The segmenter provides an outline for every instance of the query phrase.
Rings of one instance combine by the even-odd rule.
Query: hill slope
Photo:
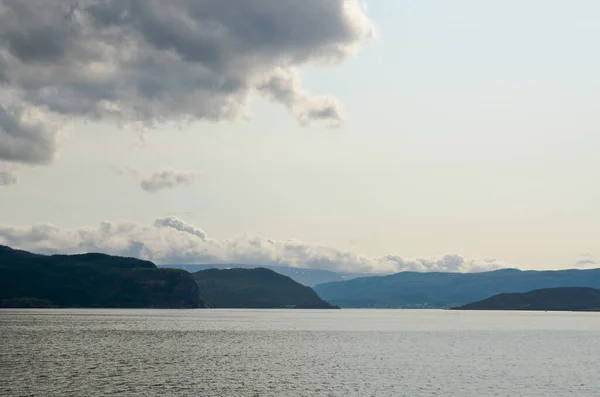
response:
[[[334,307],[323,300],[309,287],[304,286],[287,277],[268,269],[260,268],[254,269],[213,269],[200,271],[193,274],[199,288],[215,307],[220,308],[313,308],[317,309]]]
[[[348,273],[328,271],[329,270],[297,268],[286,266],[264,265],[240,264],[165,264],[157,266],[160,268],[172,268],[185,270],[193,273],[199,271],[211,269],[223,269],[242,268],[246,269],[265,268],[286,276],[303,285],[312,287],[318,284],[338,281],[342,281],[360,277],[368,276],[368,274],[360,273]]]
[[[459,310],[528,310],[551,311],[588,311],[592,310],[596,311],[600,310],[600,289],[575,287],[565,287],[561,288],[556,288],[540,289],[524,293],[505,293],[496,295],[481,301],[475,302],[454,309]]]
[[[549,271],[522,271],[515,269],[505,269],[490,272],[476,273],[426,273],[404,272],[388,276],[360,278],[342,282],[328,283],[315,286],[315,291],[324,299],[333,304],[343,307],[416,307],[449,308],[481,300],[500,293],[525,292],[543,288],[568,287],[583,287],[600,288],[600,269]]]
[[[158,269],[153,263],[136,259],[110,256],[101,254],[63,255],[44,256],[0,246],[0,307],[58,307],[185,308],[205,307],[206,303],[200,297],[197,286],[192,276],[185,271],[170,269]]]

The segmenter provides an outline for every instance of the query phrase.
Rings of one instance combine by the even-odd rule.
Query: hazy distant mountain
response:
[[[295,308],[328,309],[334,307],[320,298],[310,287],[302,285],[288,277],[265,268],[243,269],[211,269],[192,273],[199,288],[214,306],[218,308]]]
[[[358,278],[348,281],[320,284],[313,288],[325,300],[341,307],[389,307],[393,308],[414,307],[447,308],[458,306],[481,300],[500,293],[509,293],[526,292],[543,288],[570,287],[583,287],[600,288],[600,269],[548,271],[522,271],[515,269],[505,269],[490,272],[474,273],[427,273],[403,272],[387,276]]]
[[[173,269],[159,269],[153,263],[137,259],[112,256],[101,254],[63,255],[44,256],[0,246],[0,307],[84,307],[155,308],[192,308],[203,307],[207,304],[200,296],[197,286],[192,276],[184,271]]]
[[[246,269],[259,267],[269,269],[281,274],[289,277],[301,284],[312,287],[318,284],[331,282],[348,280],[359,277],[369,276],[371,274],[359,273],[345,273],[316,269],[305,269],[282,266],[259,265],[243,264],[207,264],[199,265],[195,264],[187,265],[181,265],[175,264],[173,265],[159,265],[159,267],[181,269],[193,272],[209,269],[219,269],[242,268]]]
[[[456,308],[458,310],[525,310],[529,311],[533,310],[544,311],[600,311],[600,289],[577,287],[564,287],[556,288],[540,289],[524,293],[507,293],[499,294],[481,301],[472,303]]]

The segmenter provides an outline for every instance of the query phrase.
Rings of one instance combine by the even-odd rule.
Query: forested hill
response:
[[[242,268],[246,269],[265,268],[289,277],[301,284],[306,286],[313,287],[318,284],[337,281],[342,281],[360,277],[368,276],[371,274],[359,273],[351,273],[337,272],[319,269],[301,268],[286,266],[280,266],[260,264],[250,264],[228,263],[226,264],[159,264],[158,267],[163,268],[174,268],[186,270],[192,273],[210,269],[223,269]]]
[[[200,296],[197,285],[190,273],[181,270],[157,268],[152,262],[131,258],[125,258],[101,254],[59,255],[45,256],[0,246],[0,307],[74,307],[135,308],[187,308],[206,307],[206,303]]]
[[[400,307],[449,308],[481,300],[500,293],[520,293],[545,288],[568,287],[581,287],[600,288],[600,269],[545,271],[522,271],[515,269],[504,269],[495,271],[478,273],[427,273],[403,272],[387,276],[359,278],[347,281],[315,285],[315,291],[325,300],[341,307]]]
[[[310,287],[304,286],[288,277],[265,268],[245,269],[211,269],[192,273],[200,289],[215,307],[220,308],[300,308],[325,309],[334,307],[320,298]]]
[[[563,288],[556,288],[540,289],[524,293],[507,293],[499,294],[484,300],[472,303],[456,308],[459,310],[518,310],[529,311],[533,310],[542,311],[600,311],[600,289],[576,287],[565,287]]]

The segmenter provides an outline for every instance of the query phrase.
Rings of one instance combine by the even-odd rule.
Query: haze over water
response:
[[[181,396],[471,396],[596,396],[600,394],[600,378],[596,375],[600,364],[600,317],[593,313],[496,312],[469,312],[406,310],[342,310],[336,311],[284,310],[4,310],[0,311],[0,396],[102,396],[112,394],[132,396],[176,395]]]

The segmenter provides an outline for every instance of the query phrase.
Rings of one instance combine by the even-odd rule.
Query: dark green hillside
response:
[[[309,287],[304,286],[287,277],[268,269],[260,268],[253,269],[211,269],[193,273],[199,288],[215,307],[222,308],[335,308],[323,300]]]
[[[44,256],[0,246],[0,307],[92,307],[115,308],[186,308],[205,307],[205,302],[200,298],[197,286],[190,274],[184,271],[172,269],[159,269],[151,262],[130,258],[124,258],[100,254],[62,255]]]
[[[540,289],[524,293],[507,293],[499,294],[484,300],[472,303],[456,308],[458,310],[526,310],[549,311],[600,311],[600,289],[572,287],[566,287],[564,288],[556,288]]]
[[[318,284],[337,281],[342,281],[360,277],[368,276],[370,274],[360,273],[353,273],[335,272],[321,269],[301,268],[261,264],[248,264],[229,263],[225,264],[159,264],[158,268],[173,268],[185,270],[191,273],[204,270],[213,269],[220,269],[243,268],[248,269],[261,267],[268,269],[289,277],[301,284],[306,286],[313,287]]]

